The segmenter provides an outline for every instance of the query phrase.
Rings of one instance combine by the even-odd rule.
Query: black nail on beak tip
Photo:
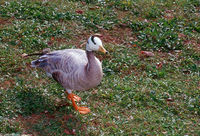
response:
[[[107,52],[106,50],[106,54],[109,54],[108,50]]]

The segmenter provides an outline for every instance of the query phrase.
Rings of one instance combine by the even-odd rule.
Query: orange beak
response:
[[[99,46],[99,50],[97,50],[106,54],[107,53],[108,53],[104,47],[103,46]]]

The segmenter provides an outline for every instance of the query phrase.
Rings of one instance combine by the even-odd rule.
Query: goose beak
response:
[[[107,54],[109,52],[107,51],[106,50],[103,46],[99,46],[99,50],[97,51],[104,52],[102,53]]]

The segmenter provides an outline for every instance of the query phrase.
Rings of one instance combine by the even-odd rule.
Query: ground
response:
[[[200,19],[200,5],[199,0],[142,0],[82,0],[54,0],[50,1],[34,0],[1,0],[0,5],[0,123],[0,135],[26,135],[43,136],[50,135],[54,136],[75,135],[178,135],[191,135],[196,136],[200,135]],[[86,41],[90,35],[95,35],[101,38],[105,47],[109,52],[108,56],[97,52],[96,56],[102,61],[104,76],[100,85],[87,91],[80,92],[74,91],[83,100],[77,104],[87,106],[91,109],[91,113],[83,116],[74,110],[66,96],[63,88],[52,79],[46,76],[44,72],[39,69],[30,68],[30,62],[38,57],[33,57],[23,58],[22,53],[35,53],[47,48],[54,50],[70,48],[79,48],[84,49]]]

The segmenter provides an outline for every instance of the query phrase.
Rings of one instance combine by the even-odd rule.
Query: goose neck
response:
[[[93,62],[94,64],[95,59],[94,52],[92,51],[86,51],[87,56],[88,60],[88,64],[91,65]]]

